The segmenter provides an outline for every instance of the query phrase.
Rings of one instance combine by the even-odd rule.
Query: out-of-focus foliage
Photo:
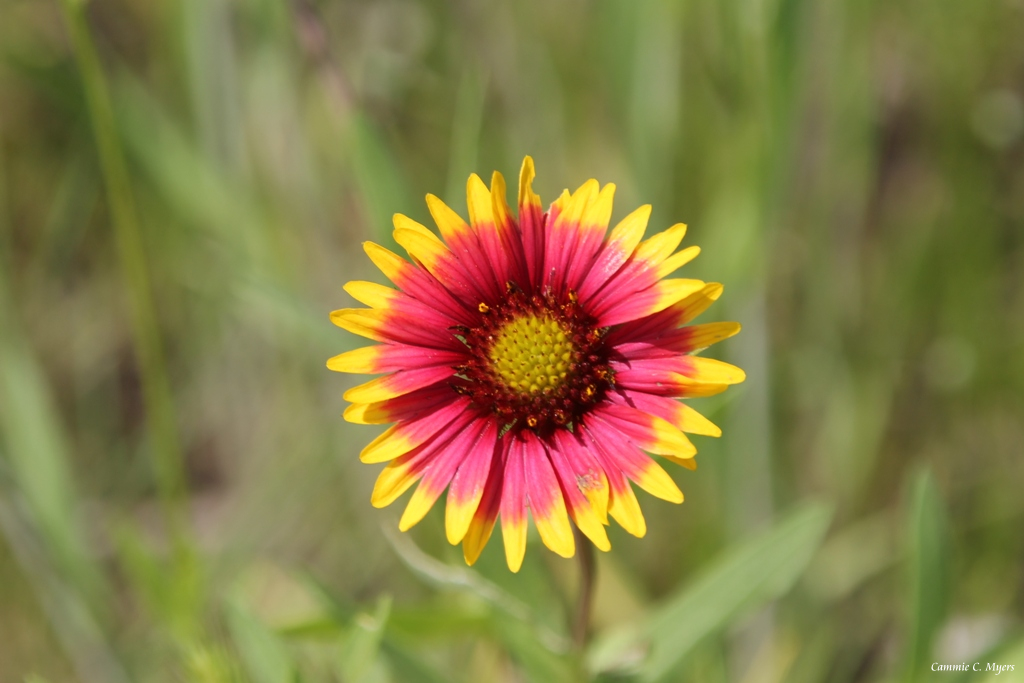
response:
[[[1024,534],[1024,23],[1022,0],[842,0],[346,1],[282,0],[4,0],[0,5],[0,681],[311,682],[658,680],[835,682],[932,680],[931,663],[1015,664],[1014,673],[942,673],[943,680],[1023,681]],[[397,511],[375,511],[367,501],[377,469],[355,458],[376,430],[343,423],[341,393],[356,380],[326,372],[324,360],[360,342],[330,325],[326,313],[352,304],[340,286],[349,279],[379,279],[358,245],[364,239],[390,243],[390,215],[398,210],[426,223],[425,192],[437,192],[460,208],[466,176],[498,169],[513,179],[524,154],[535,156],[543,199],[592,177],[618,184],[616,217],[642,203],[653,203],[652,231],[683,220],[704,252],[686,273],[727,286],[713,318],[740,320],[745,331],[717,352],[748,370],[745,386],[699,405],[725,429],[722,439],[699,438],[699,471],[672,470],[688,498],[682,508],[647,500],[647,539],[612,530],[613,551],[600,557],[591,648],[575,653],[567,632],[577,567],[535,547],[519,575],[508,574],[496,538],[471,570],[445,541],[439,509],[408,535],[393,534]]]

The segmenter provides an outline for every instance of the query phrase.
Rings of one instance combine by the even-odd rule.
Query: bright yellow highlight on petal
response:
[[[659,280],[655,286],[658,292],[658,301],[656,305],[656,310],[650,311],[655,313],[660,310],[664,310],[670,306],[678,303],[695,292],[699,292],[706,284],[698,280],[691,280],[687,278],[676,278],[671,280]]]
[[[468,532],[470,526],[483,494],[483,488],[474,493],[474,497],[466,501],[457,501],[450,494],[447,500],[445,514],[445,526],[447,538],[450,544],[455,545],[461,542]]]
[[[666,277],[691,261],[701,252],[700,247],[696,246],[691,246],[672,255],[663,261],[659,266],[656,274],[660,278]]]
[[[606,552],[612,548],[603,524],[593,508],[589,503],[579,508],[570,510],[572,519],[583,534],[592,541],[597,548]]]
[[[653,286],[658,295],[657,301],[647,313],[654,313],[659,312],[675,304],[703,288],[705,283],[699,280],[689,279],[669,279],[667,280],[660,280]]]
[[[747,376],[743,370],[733,365],[713,359],[696,356],[691,356],[686,361],[692,364],[693,372],[686,375],[688,379],[702,383],[730,385],[743,382]]]
[[[524,519],[513,521],[502,517],[502,533],[507,565],[514,574],[520,570],[525,555],[527,536],[527,525]]]
[[[677,425],[682,431],[690,433],[714,437],[720,437],[722,433],[720,428],[705,417],[700,413],[684,403],[678,403],[679,409],[678,413],[679,417],[679,422]]]
[[[695,325],[688,328],[689,334],[688,342],[690,346],[690,352],[699,351],[736,334],[741,330],[741,325],[736,322],[718,322],[699,325]]]
[[[495,222],[502,225],[508,223],[512,217],[506,198],[507,191],[505,181],[501,173],[496,171],[492,174],[491,187],[490,191],[492,202],[492,209]]]
[[[636,481],[637,485],[652,495],[672,503],[682,503],[684,499],[683,494],[673,480],[663,468],[651,461],[643,473]]]
[[[671,256],[684,237],[687,229],[687,225],[679,223],[653,236],[639,245],[636,250],[636,258],[659,264]]]
[[[460,216],[440,199],[432,194],[428,194],[426,198],[429,211],[445,241],[449,243],[457,241],[459,237],[468,234],[469,226]]]
[[[344,286],[344,290],[361,303],[374,309],[387,309],[400,293],[392,288],[376,283],[365,281],[350,281]]]
[[[613,200],[616,187],[613,183],[608,183],[600,191],[596,199],[587,206],[583,213],[581,220],[581,225],[583,228],[598,227],[602,230],[606,229],[610,220],[613,206]]]
[[[467,199],[470,222],[473,226],[478,228],[486,223],[494,224],[494,218],[491,192],[478,175],[474,173],[470,177],[467,184]]]
[[[540,198],[532,189],[532,182],[535,177],[535,170],[534,163],[531,157],[525,156],[521,169],[519,182],[518,203],[522,206],[540,207]]]
[[[433,506],[439,496],[440,492],[431,491],[429,486],[425,483],[421,483],[414,492],[408,503],[406,508],[399,522],[399,529],[404,532],[408,530],[421,521]]]
[[[700,292],[692,294],[677,304],[675,310],[679,312],[679,323],[684,324],[689,322],[706,310],[710,305],[720,297],[723,291],[723,286],[719,283],[707,283]]]
[[[415,259],[424,265],[428,271],[435,272],[438,263],[445,255],[450,253],[445,245],[432,235],[428,237],[419,231],[407,228],[396,228],[393,234],[395,241],[399,244]]]
[[[419,475],[411,473],[407,464],[391,463],[382,470],[378,477],[371,498],[371,504],[375,507],[382,508],[388,506],[396,500],[418,480]]]
[[[372,242],[367,241],[363,243],[364,250],[370,259],[387,278],[393,282],[397,281],[403,269],[409,266],[409,263],[393,252],[383,247]]]
[[[703,383],[699,381],[693,381],[689,378],[682,375],[676,375],[680,385],[681,389],[679,396],[686,398],[693,398],[714,396],[727,390],[730,385],[724,384]]]
[[[583,215],[588,206],[597,195],[599,190],[599,185],[596,180],[590,179],[582,185],[570,196],[563,195],[555,204],[560,206],[560,212],[555,219],[554,229],[570,227],[574,229],[581,221]]]
[[[696,453],[696,448],[680,429],[663,419],[655,416],[650,416],[653,438],[650,442],[642,444],[643,449],[659,455],[674,456],[680,458],[692,458]]]
[[[421,224],[402,214],[394,214],[393,219],[393,223],[395,230],[407,230],[416,233],[425,239],[437,245],[441,248],[444,248],[444,243],[432,232],[427,228]]]
[[[335,325],[355,334],[377,341],[385,341],[385,337],[380,333],[381,317],[378,311],[367,309],[342,309],[331,312],[331,320]]]
[[[365,404],[378,402],[408,393],[395,385],[392,375],[386,375],[352,388],[345,392],[344,399],[353,403],[361,403]]]
[[[343,414],[344,419],[349,422],[355,424],[383,424],[392,421],[390,413],[380,407],[381,403],[374,403],[370,404],[352,404],[346,408]]]
[[[662,457],[671,462],[692,471],[696,471],[697,467],[697,461],[692,457],[684,458],[668,455],[663,455]]]
[[[398,433],[397,425],[388,429],[364,448],[360,454],[360,460],[365,463],[377,463],[390,461],[410,451],[420,444]]]
[[[487,543],[492,533],[495,522],[493,518],[486,518],[476,514],[473,519],[467,532],[463,540],[463,548],[464,558],[467,564],[471,566],[476,562],[480,554]]]
[[[647,528],[640,506],[635,494],[627,483],[622,491],[611,491],[608,513],[611,517],[630,534],[637,537],[645,536]]]
[[[547,547],[560,556],[567,558],[572,557],[575,552],[575,542],[563,497],[559,494],[552,496],[550,508],[546,514],[535,514],[534,519],[536,527],[542,540]]]
[[[620,221],[611,232],[609,242],[619,245],[622,252],[626,254],[632,254],[641,240],[646,229],[652,209],[651,205],[647,204],[636,209]]]
[[[607,478],[603,471],[597,474],[591,471],[582,477],[577,477],[577,485],[580,490],[587,498],[598,518],[603,525],[608,525],[609,485]]]
[[[370,346],[353,350],[333,357],[327,361],[327,367],[333,371],[339,372],[363,374],[375,374],[378,360],[382,349],[382,346]]]

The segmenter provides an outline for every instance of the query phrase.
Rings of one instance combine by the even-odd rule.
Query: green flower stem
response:
[[[573,525],[578,560],[580,569],[579,590],[572,627],[572,635],[574,647],[578,652],[582,653],[587,643],[587,639],[596,578],[596,564],[593,544]]]

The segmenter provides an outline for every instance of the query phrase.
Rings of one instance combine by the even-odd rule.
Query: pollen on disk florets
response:
[[[488,353],[493,369],[510,390],[525,395],[551,394],[567,379],[569,370],[573,367],[573,347],[571,339],[572,332],[564,327],[547,312],[528,314],[515,318],[500,328]]]
[[[571,291],[559,299],[550,293],[527,295],[510,282],[505,300],[493,306],[480,303],[480,325],[460,330],[472,360],[460,369],[460,380],[454,384],[457,391],[468,396],[481,408],[493,412],[506,427],[544,432],[570,426],[602,398],[612,382],[603,330],[596,327],[594,319],[581,308]]]

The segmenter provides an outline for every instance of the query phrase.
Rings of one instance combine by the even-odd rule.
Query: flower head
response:
[[[570,195],[566,190],[545,213],[532,187],[534,164],[527,156],[520,175],[518,219],[508,209],[504,179],[495,172],[489,190],[475,173],[468,181],[469,224],[432,194],[426,201],[442,237],[405,216],[396,214],[394,238],[410,255],[412,263],[369,241],[365,252],[398,289],[360,281],[347,283],[345,290],[369,308],[337,310],[330,315],[335,325],[381,343],[331,357],[327,364],[334,371],[384,375],[347,391],[346,420],[362,424],[395,423],[360,452],[363,463],[387,463],[371,494],[374,506],[387,506],[418,482],[399,524],[403,531],[418,523],[447,488],[446,531],[450,543],[462,543],[467,563],[475,562],[500,517],[508,567],[517,572],[525,554],[528,510],[544,544],[566,558],[576,551],[570,520],[602,551],[611,548],[605,529],[610,517],[635,536],[644,536],[647,527],[630,482],[655,496],[678,504],[684,494],[648,452],[695,470],[695,448],[683,432],[719,436],[721,430],[678,399],[712,395],[745,378],[740,368],[692,354],[739,331],[738,323],[687,324],[721,295],[722,285],[691,279],[665,279],[699,253],[697,246],[676,251],[687,229],[681,223],[642,242],[651,207],[637,208],[608,233],[614,188],[591,179]]]

